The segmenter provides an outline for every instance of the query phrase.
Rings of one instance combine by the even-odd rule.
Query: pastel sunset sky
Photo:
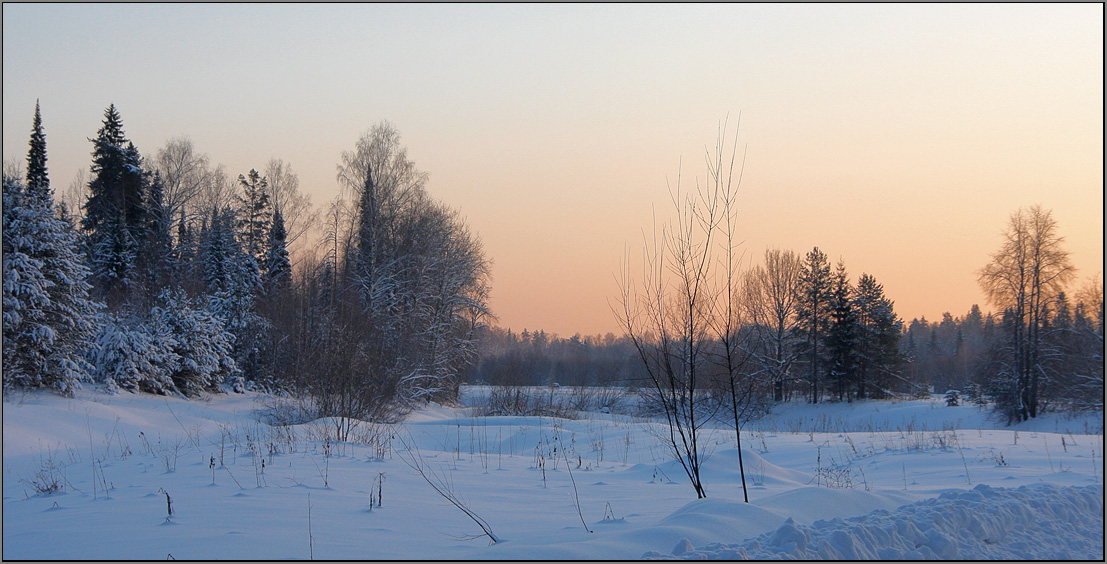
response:
[[[429,175],[428,192],[462,212],[494,262],[492,307],[503,326],[572,335],[619,332],[609,307],[626,247],[637,247],[655,217],[671,213],[666,181],[705,179],[704,156],[723,120],[740,121],[739,146],[747,152],[739,205],[744,252],[755,262],[768,246],[805,253],[817,245],[835,262],[841,258],[854,278],[864,272],[875,275],[903,319],[965,314],[975,302],[990,311],[976,282],[1013,210],[1036,203],[1053,211],[1081,280],[1103,271],[1103,8],[1102,4],[842,5],[266,5],[4,4],[3,9],[3,157],[25,160],[35,100],[41,101],[53,187],[61,191],[90,163],[93,138],[110,103],[117,105],[128,137],[147,156],[182,134],[234,177],[278,157],[291,164],[317,207],[338,195],[335,167],[361,134],[384,119],[399,129],[410,158]]]

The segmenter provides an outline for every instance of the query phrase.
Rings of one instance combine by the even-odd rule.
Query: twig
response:
[[[593,533],[586,523],[583,517],[579,501],[579,493],[571,469],[571,465],[565,455],[564,449],[562,449],[563,461],[564,459],[573,487],[573,498],[582,524],[587,532]]]
[[[93,448],[93,444],[91,431],[90,418],[86,412],[86,428],[88,433],[90,448],[90,454],[92,466],[93,477],[92,481],[94,493],[94,499],[96,499],[96,477],[95,454]]]
[[[1054,473],[1054,467],[1052,461],[1051,455],[1048,446],[1048,439],[1043,435],[1043,441],[1051,469],[1051,473]]]
[[[418,449],[413,440],[409,443],[402,436],[398,436],[405,449],[404,454],[397,452],[397,456],[407,465],[414,470],[440,495],[461,511],[478,525],[486,536],[494,543],[499,542],[499,538],[493,533],[489,524],[465,505],[454,493],[449,482],[436,474],[431,468],[425,467]]]
[[[229,467],[223,466],[222,468],[227,471],[230,476],[232,479],[240,489],[245,489],[237,480],[233,475],[230,470]]]

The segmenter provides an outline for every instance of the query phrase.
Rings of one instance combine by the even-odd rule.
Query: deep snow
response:
[[[679,466],[657,441],[658,424],[626,415],[589,413],[576,421],[543,417],[471,417],[473,409],[429,405],[395,426],[360,425],[345,444],[328,441],[328,420],[283,428],[262,424],[257,413],[266,398],[233,394],[195,400],[83,390],[72,400],[41,392],[11,395],[3,403],[3,558],[8,559],[389,559],[632,559],[648,555],[692,557],[813,558],[876,558],[932,556],[963,558],[1103,558],[1103,414],[1073,418],[1052,414],[1008,429],[977,407],[947,407],[940,400],[780,406],[742,435],[750,504],[742,501],[733,430],[705,430],[710,457],[703,468],[708,498],[697,501]],[[400,460],[402,440],[418,447],[418,454],[504,541],[460,540],[481,531]],[[49,495],[36,493],[32,483],[57,480],[63,488]],[[904,522],[901,536],[881,533]],[[172,497],[173,515],[167,518],[165,493]],[[379,492],[382,506],[369,508]]]

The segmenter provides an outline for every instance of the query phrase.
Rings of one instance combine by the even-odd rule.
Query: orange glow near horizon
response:
[[[1103,5],[710,5],[688,6],[57,5],[5,4],[4,9],[4,159],[24,160],[35,100],[41,100],[53,187],[63,191],[90,160],[91,143],[106,106],[115,102],[128,135],[144,154],[152,154],[173,136],[186,135],[233,177],[278,156],[291,164],[317,207],[338,195],[335,166],[363,131],[385,118],[399,129],[411,160],[430,174],[429,193],[461,211],[494,262],[492,305],[501,326],[560,334],[620,333],[610,307],[625,249],[640,249],[643,232],[673,213],[665,183],[675,182],[679,167],[685,188],[706,180],[703,159],[722,119],[741,120],[740,145],[746,152],[738,231],[748,261],[758,261],[768,246],[804,253],[818,245],[833,262],[843,259],[852,278],[868,272],[881,282],[903,320],[964,315],[974,303],[991,312],[976,282],[976,271],[988,261],[1013,210],[1036,204],[1052,211],[1078,272],[1078,284],[1103,270]]]

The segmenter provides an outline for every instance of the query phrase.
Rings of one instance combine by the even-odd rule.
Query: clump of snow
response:
[[[642,557],[654,559],[677,558],[689,560],[719,559],[878,560],[1012,560],[1016,559],[1055,560],[1102,560],[1104,556],[1103,486],[1064,487],[1042,484],[1009,489],[980,484],[971,490],[943,493],[938,497],[903,506],[893,511],[879,510],[854,518],[816,521],[812,526],[798,525],[791,517],[775,530],[734,545],[714,543],[695,550],[687,540],[682,540],[669,557],[656,552],[648,552]]]

